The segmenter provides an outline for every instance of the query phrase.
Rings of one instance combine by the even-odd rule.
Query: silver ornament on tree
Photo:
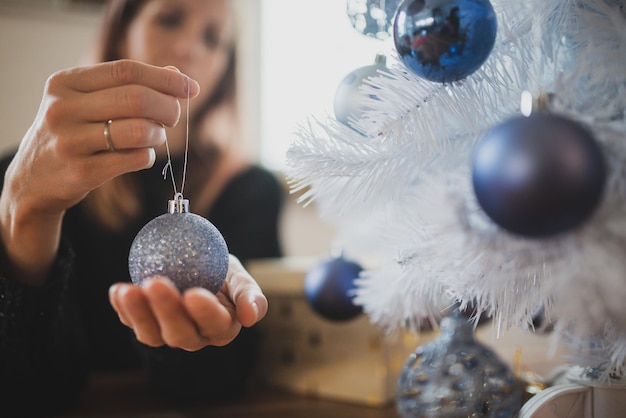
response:
[[[180,291],[193,287],[203,287],[214,293],[218,292],[226,278],[228,267],[228,249],[224,238],[215,226],[206,219],[189,211],[189,202],[179,192],[169,203],[168,212],[152,220],[141,229],[133,241],[129,255],[129,270],[133,283],[140,285],[145,280],[154,276],[164,276],[172,280]]]
[[[417,348],[409,358],[401,372],[398,382],[396,403],[398,411],[402,418],[511,418],[516,417],[523,403],[523,387],[507,364],[500,359],[495,352],[475,339],[473,324],[456,311],[452,315],[442,319],[440,334],[436,339]]]
[[[214,293],[219,291],[227,277],[229,257],[227,245],[220,231],[209,221],[201,216],[189,212],[189,201],[183,197],[186,174],[189,139],[189,95],[187,99],[186,118],[187,129],[185,145],[185,160],[182,179],[181,192],[177,192],[176,182],[174,178],[168,141],[165,142],[168,160],[163,172],[165,178],[169,169],[174,191],[174,198],[168,202],[168,212],[147,223],[137,234],[131,246],[128,260],[131,279],[136,285],[141,285],[145,280],[155,276],[164,276],[171,280],[181,292],[192,287],[202,287]]]
[[[338,121],[362,134],[365,133],[358,129],[355,125],[367,109],[367,107],[364,102],[366,96],[360,89],[367,80],[374,77],[379,76],[387,70],[386,63],[386,56],[382,54],[377,54],[373,64],[358,68],[345,76],[340,83],[336,90],[334,98],[334,110],[335,116]]]
[[[391,30],[393,22],[393,18],[401,0],[347,0],[346,5],[347,14],[351,24],[355,30],[364,35],[381,40],[385,40],[392,36]]]

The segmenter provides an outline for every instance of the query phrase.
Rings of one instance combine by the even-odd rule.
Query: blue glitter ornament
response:
[[[156,275],[170,278],[181,292],[192,287],[203,287],[215,294],[219,291],[227,276],[229,255],[227,246],[222,235],[212,223],[200,216],[189,212],[187,200],[182,198],[182,193],[169,202],[169,212],[152,220],[141,229],[133,241],[129,255],[129,271],[133,283],[139,285],[145,280]]]
[[[346,5],[346,11],[350,22],[355,30],[364,35],[381,40],[387,40],[391,35],[391,29],[394,15],[400,2],[399,0],[347,0]]]
[[[343,321],[355,318],[362,313],[362,307],[354,304],[353,299],[356,286],[354,282],[358,277],[362,269],[360,265],[343,257],[338,257],[325,260],[311,268],[307,273],[304,280],[305,295],[312,309],[321,316],[332,321]]]
[[[406,67],[422,78],[437,82],[451,82],[461,80],[474,72],[485,62],[494,46],[497,32],[497,19],[491,3],[487,0],[404,0],[400,5],[394,20],[393,35],[396,50]]]
[[[437,338],[417,348],[410,357],[402,370],[398,381],[396,401],[397,410],[402,418],[511,418],[517,416],[523,401],[523,387],[511,369],[489,348],[475,340],[473,325],[458,313],[444,318],[441,323],[441,332]]]
[[[606,177],[606,169],[602,150],[587,128],[575,121],[559,115],[544,113],[532,113],[529,117],[521,116],[509,119],[491,129],[475,146],[472,158],[472,174],[474,191],[481,207],[494,222],[510,232],[529,237],[547,237],[573,229],[589,218],[601,199]]]

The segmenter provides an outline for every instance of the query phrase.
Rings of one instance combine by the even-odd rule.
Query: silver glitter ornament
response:
[[[364,35],[381,40],[385,40],[392,36],[391,30],[394,15],[401,0],[347,0],[346,5],[346,11],[351,24],[355,30]]]
[[[509,367],[492,350],[475,340],[473,324],[457,313],[443,319],[441,323],[441,333],[436,339],[420,347],[410,356],[399,377],[397,392],[397,410],[403,418],[514,418],[521,408],[523,399],[523,387]]]
[[[166,277],[173,281],[180,291],[193,287],[203,287],[214,293],[218,292],[227,276],[229,252],[223,236],[212,223],[200,216],[189,212],[187,200],[182,198],[182,194],[178,194],[169,203],[168,213],[159,216],[148,223],[139,231],[132,244],[129,255],[129,271],[133,283],[140,285],[144,280],[157,275]]]

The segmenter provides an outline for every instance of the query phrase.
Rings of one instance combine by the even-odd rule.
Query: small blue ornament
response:
[[[204,218],[188,211],[188,201],[179,194],[169,204],[169,212],[154,219],[144,226],[135,237],[129,253],[129,271],[133,283],[140,285],[145,280],[156,275],[170,278],[181,292],[192,287],[203,287],[215,294],[219,291],[227,276],[229,252],[224,238],[214,225]]]
[[[363,114],[368,109],[364,103],[365,95],[360,89],[363,85],[365,81],[373,77],[379,76],[387,69],[386,64],[386,56],[381,54],[377,54],[375,59],[374,64],[358,68],[346,75],[340,83],[335,93],[334,100],[334,110],[335,116],[338,121],[360,133],[365,134],[361,130],[357,129],[354,124]],[[375,100],[379,97],[373,97]]]
[[[529,117],[520,116],[509,119],[491,129],[475,146],[472,158],[472,174],[474,191],[480,206],[494,222],[510,232],[529,237],[547,237],[573,229],[587,220],[600,202],[606,179],[606,169],[602,150],[586,127],[566,117],[544,113],[532,113]]]
[[[391,35],[391,29],[394,15],[401,0],[347,0],[346,5],[346,9],[350,22],[355,30],[364,35],[381,40],[387,40]]]
[[[404,0],[400,5],[394,20],[393,35],[396,50],[406,67],[422,78],[436,82],[453,82],[465,78],[477,70],[485,62],[494,46],[497,32],[497,19],[491,3],[487,0]]]
[[[326,260],[316,265],[307,272],[304,281],[305,295],[312,309],[321,316],[332,321],[343,321],[355,318],[362,313],[362,307],[354,304],[353,299],[356,286],[354,282],[358,277],[362,269],[359,264],[341,257]]]

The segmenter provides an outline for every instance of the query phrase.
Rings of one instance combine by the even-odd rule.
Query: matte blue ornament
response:
[[[474,191],[481,207],[494,222],[510,232],[529,237],[545,237],[568,231],[580,225],[586,221],[600,202],[606,179],[606,168],[602,150],[586,127],[577,122],[562,116],[543,113],[533,113],[528,117],[520,116],[509,119],[491,129],[475,146],[472,158],[472,175]]]
[[[451,82],[463,79],[473,73],[486,61],[494,46],[497,32],[497,19],[491,3],[487,0],[404,0],[399,7],[394,21],[393,36],[396,49],[405,66],[419,76],[425,79],[436,82]]]
[[[386,40],[392,35],[391,31],[394,15],[401,0],[347,0],[346,5],[346,9],[349,20],[355,30],[364,35],[381,40]]]
[[[145,280],[156,275],[170,278],[181,292],[192,287],[203,287],[215,294],[219,291],[227,276],[229,252],[224,238],[214,225],[205,218],[189,212],[188,201],[179,194],[169,204],[169,211],[146,224],[135,237],[129,253],[129,271],[133,283],[140,285]]]
[[[354,123],[360,118],[367,109],[367,106],[363,103],[366,97],[360,89],[364,84],[365,81],[373,77],[379,76],[387,69],[386,64],[386,56],[381,54],[377,54],[373,64],[358,68],[345,76],[340,83],[336,90],[334,98],[334,111],[336,119],[347,126],[364,135],[364,133],[355,127]]]
[[[356,263],[341,257],[327,259],[316,265],[307,272],[304,281],[305,295],[312,309],[321,316],[332,321],[343,321],[355,318],[362,313],[362,307],[354,304],[353,299],[356,287],[355,282],[363,268]]]
[[[493,350],[475,340],[473,325],[460,315],[453,315],[442,319],[440,333],[437,338],[417,348],[407,361],[399,377],[396,396],[397,411],[402,418],[512,418],[517,416],[523,401],[523,387],[507,364],[501,360]]]

